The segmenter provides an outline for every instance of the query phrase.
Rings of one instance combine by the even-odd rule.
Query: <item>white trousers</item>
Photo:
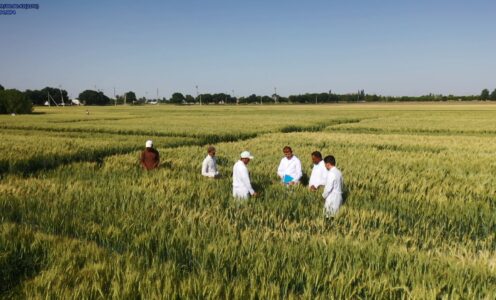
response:
[[[249,198],[249,194],[250,194],[248,190],[246,189],[233,189],[233,197],[235,198],[244,200]]]
[[[326,199],[325,201],[324,208],[326,216],[333,216],[337,214],[342,203],[342,194],[340,193],[331,193]]]

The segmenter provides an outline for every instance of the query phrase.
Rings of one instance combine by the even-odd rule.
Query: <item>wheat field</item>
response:
[[[34,115],[0,116],[0,298],[121,299],[193,298],[198,299],[334,299],[409,299],[456,298],[495,299],[496,289],[496,104],[378,104],[291,106],[200,106],[82,107],[37,108]],[[284,145],[290,145],[302,162],[305,174],[310,175],[311,167],[310,154],[316,150],[335,156],[346,185],[346,201],[337,217],[331,221],[322,217],[323,199],[303,186],[287,189],[277,182],[276,170]],[[260,197],[241,202],[232,199],[231,180],[232,167],[242,150],[249,150],[256,156],[249,166],[253,187],[261,193]],[[138,158],[146,139],[153,139],[161,155],[162,165],[157,171],[145,172],[139,168]],[[221,180],[202,179],[200,169],[207,145],[216,145]]]

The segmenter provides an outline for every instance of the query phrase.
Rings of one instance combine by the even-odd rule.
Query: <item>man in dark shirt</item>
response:
[[[148,140],[147,142],[146,140],[146,148],[142,153],[140,159],[141,164],[143,168],[147,170],[151,170],[156,168],[158,167],[160,162],[159,153],[156,149],[153,148],[153,142],[152,140]]]

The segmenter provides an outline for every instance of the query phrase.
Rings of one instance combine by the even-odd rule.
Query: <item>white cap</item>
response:
[[[251,153],[247,151],[243,151],[240,155],[241,158],[246,158],[251,159],[255,158],[251,155]]]
[[[153,146],[153,141],[151,140],[147,140],[146,143],[146,147],[148,148],[152,148]]]

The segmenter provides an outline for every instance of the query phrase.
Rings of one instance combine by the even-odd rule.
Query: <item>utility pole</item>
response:
[[[198,85],[196,85],[196,87],[197,99],[199,96],[200,105],[202,105],[202,101],[201,96],[199,93],[198,89]]]
[[[316,93],[315,98],[315,104],[318,104],[318,98],[317,100],[318,97]]]
[[[157,105],[159,105],[159,90],[157,87]]]
[[[65,105],[63,98],[62,92],[61,89],[61,85],[59,85],[59,89],[61,97],[61,101],[62,105],[66,106]]]
[[[59,106],[55,100],[51,96],[49,92],[47,92],[48,94],[48,103],[49,101],[49,104],[51,99],[53,103],[58,107]]]
[[[115,87],[113,87],[113,92],[114,98],[115,106],[117,106],[117,101],[116,96]]]
[[[274,87],[274,102],[277,103],[277,89],[278,88]]]

